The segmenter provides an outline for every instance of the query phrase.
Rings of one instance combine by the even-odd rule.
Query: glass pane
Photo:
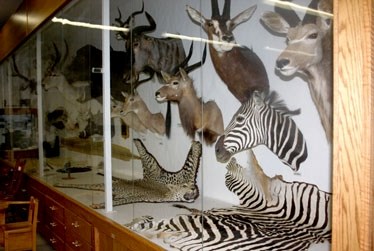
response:
[[[105,83],[105,90],[111,90],[111,119],[103,122],[102,53],[105,46],[102,37],[101,1],[82,0],[71,3],[40,31],[39,36],[23,46],[15,55],[27,59],[18,64],[21,72],[36,80],[37,45],[41,45],[42,96],[43,132],[45,163],[43,178],[59,190],[168,250],[310,250],[329,250],[331,238],[331,202],[332,66],[331,53],[332,5],[330,0],[308,1],[259,1],[250,3],[244,0],[228,1],[172,0],[110,1],[110,83]],[[21,104],[24,94],[20,91],[25,82],[23,78],[11,75],[13,62],[9,59],[0,66],[3,107]],[[114,212],[105,211],[103,148],[103,141],[110,141],[112,150],[111,166]],[[36,95],[30,92],[26,97],[29,107],[36,107]],[[103,125],[110,125],[111,138],[103,138]]]

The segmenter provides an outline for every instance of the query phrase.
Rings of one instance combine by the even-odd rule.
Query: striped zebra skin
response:
[[[244,250],[259,251],[280,250],[295,251],[308,250],[313,243],[320,243],[331,240],[331,221],[330,217],[331,203],[331,194],[320,190],[315,185],[299,182],[285,182],[278,176],[271,178],[267,178],[253,156],[253,166],[251,170],[252,176],[246,176],[244,170],[233,157],[227,166],[227,173],[225,179],[227,188],[240,198],[240,205],[228,208],[221,208],[202,211],[188,208],[182,205],[175,205],[178,207],[188,209],[190,213],[176,216],[169,219],[154,221],[149,218],[131,225],[132,229],[149,237],[155,236],[162,239],[164,243],[175,249],[192,251],[197,250]]]
[[[275,154],[277,155],[280,160],[294,171],[298,171],[302,162],[307,159],[308,154],[306,142],[302,133],[296,124],[292,119],[291,116],[299,114],[301,110],[292,111],[288,109],[282,100],[280,100],[276,92],[261,92],[255,91],[249,100],[242,105],[234,115],[225,129],[224,134],[220,137],[215,146],[217,160],[221,162],[227,162],[235,154],[244,150],[251,149],[259,145],[264,145]]]

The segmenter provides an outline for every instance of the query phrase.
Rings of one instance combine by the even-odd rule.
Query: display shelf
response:
[[[62,138],[61,142],[67,149],[75,152],[94,155],[99,156],[103,156],[104,151],[103,148],[103,142],[101,141],[92,141],[91,139],[69,138]],[[130,152],[130,150],[125,147],[114,144],[112,144],[112,157],[118,159],[122,160],[127,161],[131,159],[140,159],[139,156],[135,155],[134,154]]]

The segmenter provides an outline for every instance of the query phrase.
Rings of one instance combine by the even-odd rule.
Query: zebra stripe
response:
[[[227,188],[240,198],[240,206],[199,211],[195,209],[190,209],[184,206],[178,205],[178,207],[187,209],[193,213],[176,216],[156,222],[151,220],[136,223],[131,226],[133,230],[149,235],[155,235],[163,239],[164,243],[179,250],[193,251],[198,250],[248,250],[255,251],[282,250],[293,251],[308,250],[312,244],[331,240],[331,221],[330,217],[331,203],[331,194],[321,191],[315,185],[299,182],[285,182],[278,176],[270,178],[265,175],[256,161],[251,161],[254,163],[251,170],[255,177],[245,178],[244,170],[233,157],[227,167],[227,173],[225,177],[225,181]]]
[[[256,91],[249,100],[240,107],[225,130],[223,138],[223,141],[218,141],[216,145],[217,160],[222,159],[221,155],[224,153],[231,156],[238,152],[249,149],[261,144],[266,145],[270,150],[276,154],[281,161],[295,171],[299,169],[301,163],[305,161],[308,155],[305,139],[295,123],[290,116],[301,113],[299,110],[293,111],[288,110],[282,102],[278,100],[278,96],[275,92],[267,93],[260,93]],[[227,156],[225,159],[228,160]]]

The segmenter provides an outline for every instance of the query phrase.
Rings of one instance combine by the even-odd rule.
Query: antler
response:
[[[30,89],[32,93],[36,93],[36,87],[37,85],[35,80],[31,79],[20,73],[20,72],[16,63],[15,56],[14,54],[12,57],[12,59],[14,72],[13,72],[12,76],[15,76],[20,78],[28,83],[29,84],[22,87],[21,88],[22,91],[26,90],[27,88],[31,88]]]

